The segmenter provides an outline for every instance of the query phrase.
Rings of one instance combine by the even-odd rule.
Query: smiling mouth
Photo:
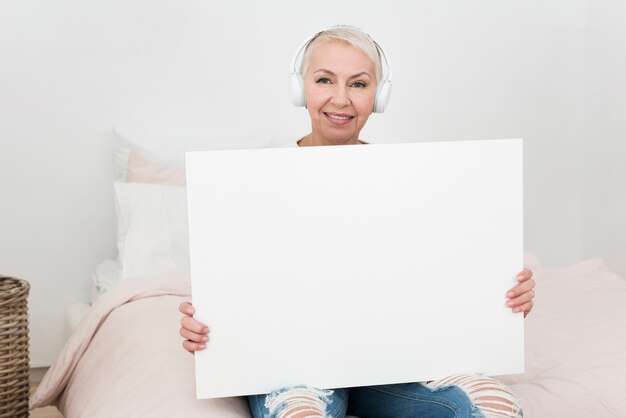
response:
[[[324,115],[333,122],[338,123],[344,123],[353,119],[355,117],[354,116],[343,114],[330,113],[324,112]]]

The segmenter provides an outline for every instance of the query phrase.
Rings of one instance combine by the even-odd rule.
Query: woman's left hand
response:
[[[535,282],[532,278],[532,271],[526,268],[517,275],[516,279],[519,283],[507,292],[507,306],[511,308],[515,312],[524,312],[524,317],[526,317],[533,307],[533,299],[535,295],[534,286],[535,288]]]

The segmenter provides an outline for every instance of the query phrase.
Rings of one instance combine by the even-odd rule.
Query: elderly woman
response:
[[[298,418],[311,417],[345,417],[346,413],[364,418],[469,417],[522,417],[521,407],[513,393],[500,382],[486,376],[470,375],[458,375],[430,382],[322,390],[304,387],[284,388],[268,395],[258,395],[247,397],[254,417]],[[319,32],[305,46],[299,74],[294,74],[295,102],[307,107],[311,121],[311,132],[296,142],[299,147],[310,146],[365,144],[358,137],[373,110],[382,111],[389,92],[380,84],[389,82],[383,78],[382,51],[368,35],[353,27],[341,26]],[[185,340],[182,346],[189,352],[204,350],[208,341],[209,328],[193,318],[194,310],[189,302],[179,305],[182,314],[180,334]],[[517,276],[518,284],[506,293],[506,303],[513,311],[526,316],[533,306],[534,286],[531,272],[526,269]]]

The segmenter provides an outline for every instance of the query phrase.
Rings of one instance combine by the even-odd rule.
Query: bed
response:
[[[184,182],[180,167],[160,160],[158,155],[149,155],[130,141],[124,140],[116,144],[120,181],[116,182],[119,259],[102,265],[94,276],[95,298],[61,353],[31,398],[30,408],[54,404],[67,418],[96,417],[251,417],[246,403],[242,398],[195,400],[194,357],[183,350],[178,330],[180,317],[177,305],[190,299],[190,280],[188,272],[188,254],[185,249],[186,236]],[[525,321],[526,373],[519,375],[498,377],[510,386],[521,400],[527,418],[584,417],[626,417],[626,308],[626,280],[613,273],[601,259],[592,259],[562,268],[544,268],[533,254],[526,254],[526,266],[532,269],[537,283],[535,309]]]

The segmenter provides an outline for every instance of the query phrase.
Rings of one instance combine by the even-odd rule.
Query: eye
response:
[[[360,81],[356,81],[350,86],[360,88],[365,88],[366,86],[366,84],[364,82]]]
[[[323,77],[316,80],[316,83],[321,84],[331,84],[331,83],[330,79]]]

